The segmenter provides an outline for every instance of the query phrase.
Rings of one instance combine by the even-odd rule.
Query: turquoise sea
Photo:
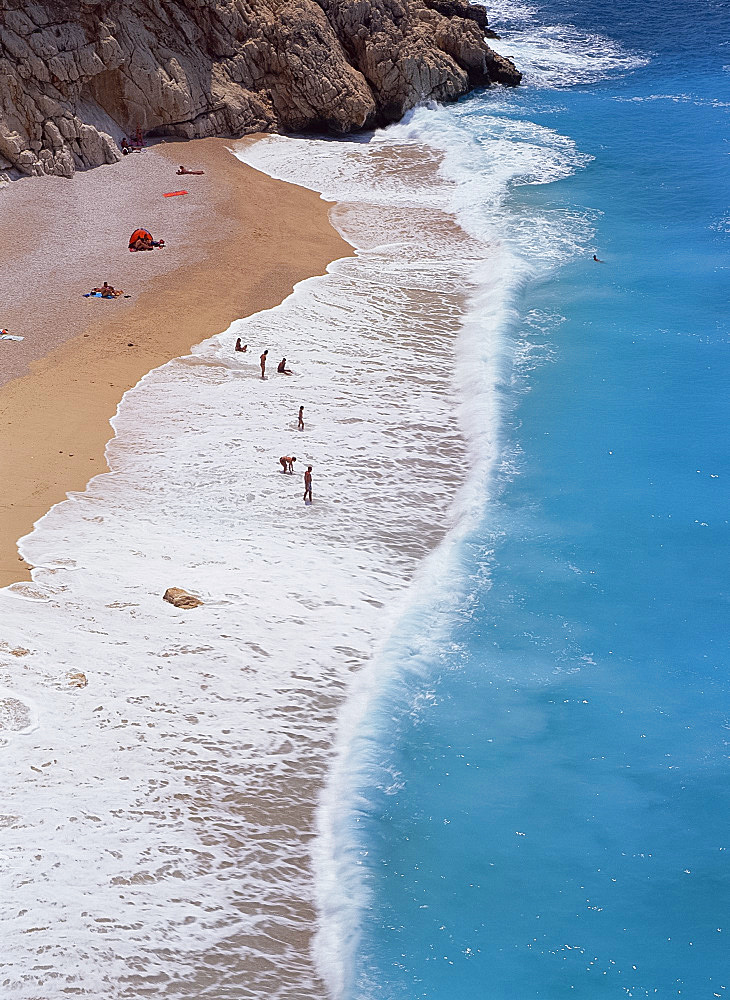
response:
[[[384,654],[391,664],[359,751],[363,761],[358,804],[348,821],[368,891],[347,996],[510,1000],[685,996],[694,999],[730,996],[730,684],[728,677],[728,511],[730,394],[728,112],[730,108],[730,3],[545,0],[533,7],[489,9],[502,38],[495,46],[527,70],[522,89],[473,94],[438,118],[462,144],[495,148],[507,161],[529,130],[546,136],[544,158],[555,156],[557,135],[575,150],[574,168],[549,183],[514,182],[499,210],[508,215],[502,249],[527,268],[499,333],[505,345],[499,383],[499,457],[484,486],[482,519],[455,552],[459,601],[428,601],[408,611]]]

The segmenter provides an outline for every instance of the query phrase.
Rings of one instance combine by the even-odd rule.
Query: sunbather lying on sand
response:
[[[100,293],[102,297],[109,298],[115,298],[124,295],[124,290],[117,290],[105,281],[102,286],[92,289],[92,293]]]
[[[203,175],[205,171],[201,170],[191,170],[181,165],[176,172],[179,175]]]
[[[143,229],[138,229],[130,236],[129,245],[129,251],[151,250],[165,246],[165,240],[154,241],[150,233]]]

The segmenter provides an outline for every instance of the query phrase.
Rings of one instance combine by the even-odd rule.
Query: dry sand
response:
[[[282,302],[297,281],[325,271],[328,262],[353,252],[329,224],[328,207],[316,194],[270,178],[240,163],[229,151],[230,142],[214,139],[161,145],[130,155],[119,163],[77,175],[72,179],[36,178],[19,181],[0,191],[0,246],[4,260],[0,299],[0,326],[24,337],[24,342],[0,341],[0,469],[3,485],[0,522],[0,587],[30,577],[29,568],[18,555],[16,543],[49,508],[105,469],[104,452],[112,431],[109,423],[124,392],[149,371],[189,351],[194,344],[227,328],[231,321]],[[140,225],[168,243],[164,249],[143,253],[128,253],[128,235]],[[83,297],[83,293],[106,280],[132,296],[110,301]],[[205,171],[204,176],[176,176],[179,163]],[[186,196],[163,198],[163,192],[187,189]]]

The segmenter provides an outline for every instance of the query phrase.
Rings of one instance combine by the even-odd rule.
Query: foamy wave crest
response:
[[[488,245],[492,252],[476,251],[474,256],[509,257],[515,280],[554,266],[587,249],[593,233],[589,217],[551,211],[510,203],[508,214],[500,210],[521,186],[546,184],[563,179],[590,162],[591,157],[579,151],[572,140],[549,128],[492,111],[500,98],[476,106],[467,101],[450,108],[441,106],[419,107],[402,121],[363,139],[342,143],[269,137],[246,151],[246,162],[278,178],[294,181],[338,203],[332,218],[349,240],[358,246],[375,246],[386,231],[397,235],[395,218],[410,209],[453,215],[480,247]],[[393,209],[384,226],[380,223],[389,207]],[[434,185],[434,170],[438,171],[440,183]]]
[[[560,89],[577,85],[588,85],[603,79],[627,73],[648,63],[651,58],[649,54],[631,51],[606,36],[581,31],[573,25],[546,25],[539,22],[539,10],[536,6],[513,3],[509,0],[491,0],[488,6],[491,24],[498,27],[500,39],[490,41],[490,45],[501,54],[513,60],[522,72],[524,85],[542,89]]]
[[[730,102],[722,101],[715,98],[701,98],[696,95],[689,93],[684,93],[680,94],[651,94],[651,95],[624,97],[614,96],[613,100],[620,103],[641,103],[661,101],[666,101],[679,104],[692,104],[698,107],[702,107],[723,108],[730,107]]]

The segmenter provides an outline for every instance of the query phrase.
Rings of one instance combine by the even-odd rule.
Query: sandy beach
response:
[[[330,261],[353,252],[328,223],[328,206],[316,194],[272,179],[239,162],[229,151],[230,141],[214,140],[161,144],[126,157],[120,163],[77,174],[71,181],[54,177],[25,179],[0,190],[4,280],[0,293],[0,325],[25,340],[0,342],[0,464],[4,485],[0,526],[0,587],[31,576],[17,549],[17,542],[66,492],[82,490],[90,478],[105,469],[105,447],[113,432],[109,424],[121,398],[146,373],[173,358],[187,354],[193,344],[227,327],[233,320],[276,305],[302,278],[323,272]],[[128,235],[140,225],[166,241],[166,248],[149,253],[128,253]],[[131,296],[110,301],[84,297],[84,293],[106,280]],[[205,170],[204,176],[176,176],[181,160],[188,168]],[[163,193],[186,189],[186,195],[166,198]]]

